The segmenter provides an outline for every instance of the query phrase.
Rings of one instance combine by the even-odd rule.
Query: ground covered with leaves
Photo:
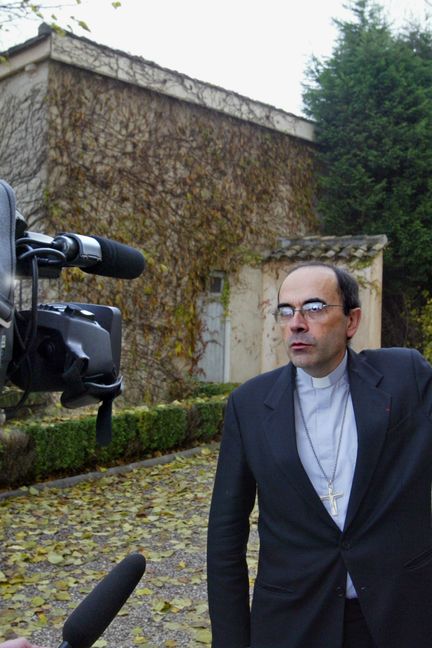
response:
[[[211,637],[206,597],[205,556],[207,518],[218,450],[204,448],[199,455],[187,458],[180,457],[171,463],[139,468],[123,474],[107,476],[95,482],[84,482],[69,488],[38,490],[30,488],[26,496],[10,498],[0,503],[0,538],[1,552],[0,577],[0,641],[20,634],[50,648],[59,645],[64,621],[73,609],[116,564],[131,552],[141,551],[147,559],[146,572],[133,594],[103,636],[93,645],[97,648],[109,647],[186,648],[210,645]],[[256,560],[256,538],[254,532],[249,553],[252,568]]]

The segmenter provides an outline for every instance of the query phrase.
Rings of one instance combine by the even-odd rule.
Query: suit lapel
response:
[[[289,483],[313,510],[318,515],[325,521],[338,529],[336,524],[326,510],[314,488],[300,460],[297,448],[296,438],[294,405],[295,369],[290,362],[283,370],[265,402],[270,411],[267,419],[265,428],[267,440],[276,464],[280,469]]]
[[[351,524],[366,493],[377,464],[386,434],[390,414],[391,396],[377,386],[383,377],[361,357],[350,350],[348,365],[351,394],[357,427],[358,441],[357,459],[344,530]]]
[[[380,454],[387,430],[391,403],[391,396],[377,387],[383,376],[359,356],[350,350],[348,364],[350,387],[358,434],[358,450],[356,464],[344,530],[351,524],[366,493]],[[296,439],[294,406],[295,368],[290,362],[283,370],[264,403],[270,411],[265,426],[267,440],[276,464],[280,469],[290,484],[320,518],[339,529],[323,505],[305,471],[298,454]]]

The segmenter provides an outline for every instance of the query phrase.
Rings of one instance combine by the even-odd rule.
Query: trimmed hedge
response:
[[[188,429],[190,442],[206,442],[210,440],[221,433],[223,425],[224,413],[226,402],[226,398],[218,398],[207,400],[201,399],[192,403],[189,413],[189,424]]]
[[[240,385],[237,383],[227,383],[197,382],[197,383],[192,395],[194,397],[209,397],[227,395],[235,388]]]
[[[0,431],[0,486],[19,486],[52,477],[76,474],[102,465],[106,466],[137,461],[157,453],[162,453],[217,438],[222,429],[226,397],[226,394],[207,398],[201,398],[152,407],[141,407],[114,412],[112,426],[112,442],[104,448],[96,446],[95,429],[97,419],[94,415],[55,420],[44,420],[36,422],[20,422],[13,427]]]

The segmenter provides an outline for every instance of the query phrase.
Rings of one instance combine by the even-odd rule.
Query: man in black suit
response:
[[[432,614],[429,610],[432,588],[431,484],[432,480],[432,368],[416,350],[384,349],[354,353],[347,345],[359,326],[361,312],[356,281],[338,267],[311,263],[292,269],[282,284],[276,313],[290,361],[288,365],[250,380],[232,393],[228,403],[211,508],[208,533],[208,589],[214,648],[432,648]],[[250,513],[258,496],[260,552],[251,610],[246,552]]]

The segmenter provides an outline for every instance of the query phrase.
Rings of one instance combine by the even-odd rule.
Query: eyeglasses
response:
[[[328,308],[338,307],[343,308],[343,306],[339,304],[339,305],[326,304],[322,302],[317,301],[315,302],[309,302],[305,304],[300,308],[294,308],[288,305],[279,304],[277,308],[273,314],[277,322],[281,325],[285,325],[292,320],[296,312],[299,312],[305,319],[313,321],[314,320],[318,320],[326,314]]]

